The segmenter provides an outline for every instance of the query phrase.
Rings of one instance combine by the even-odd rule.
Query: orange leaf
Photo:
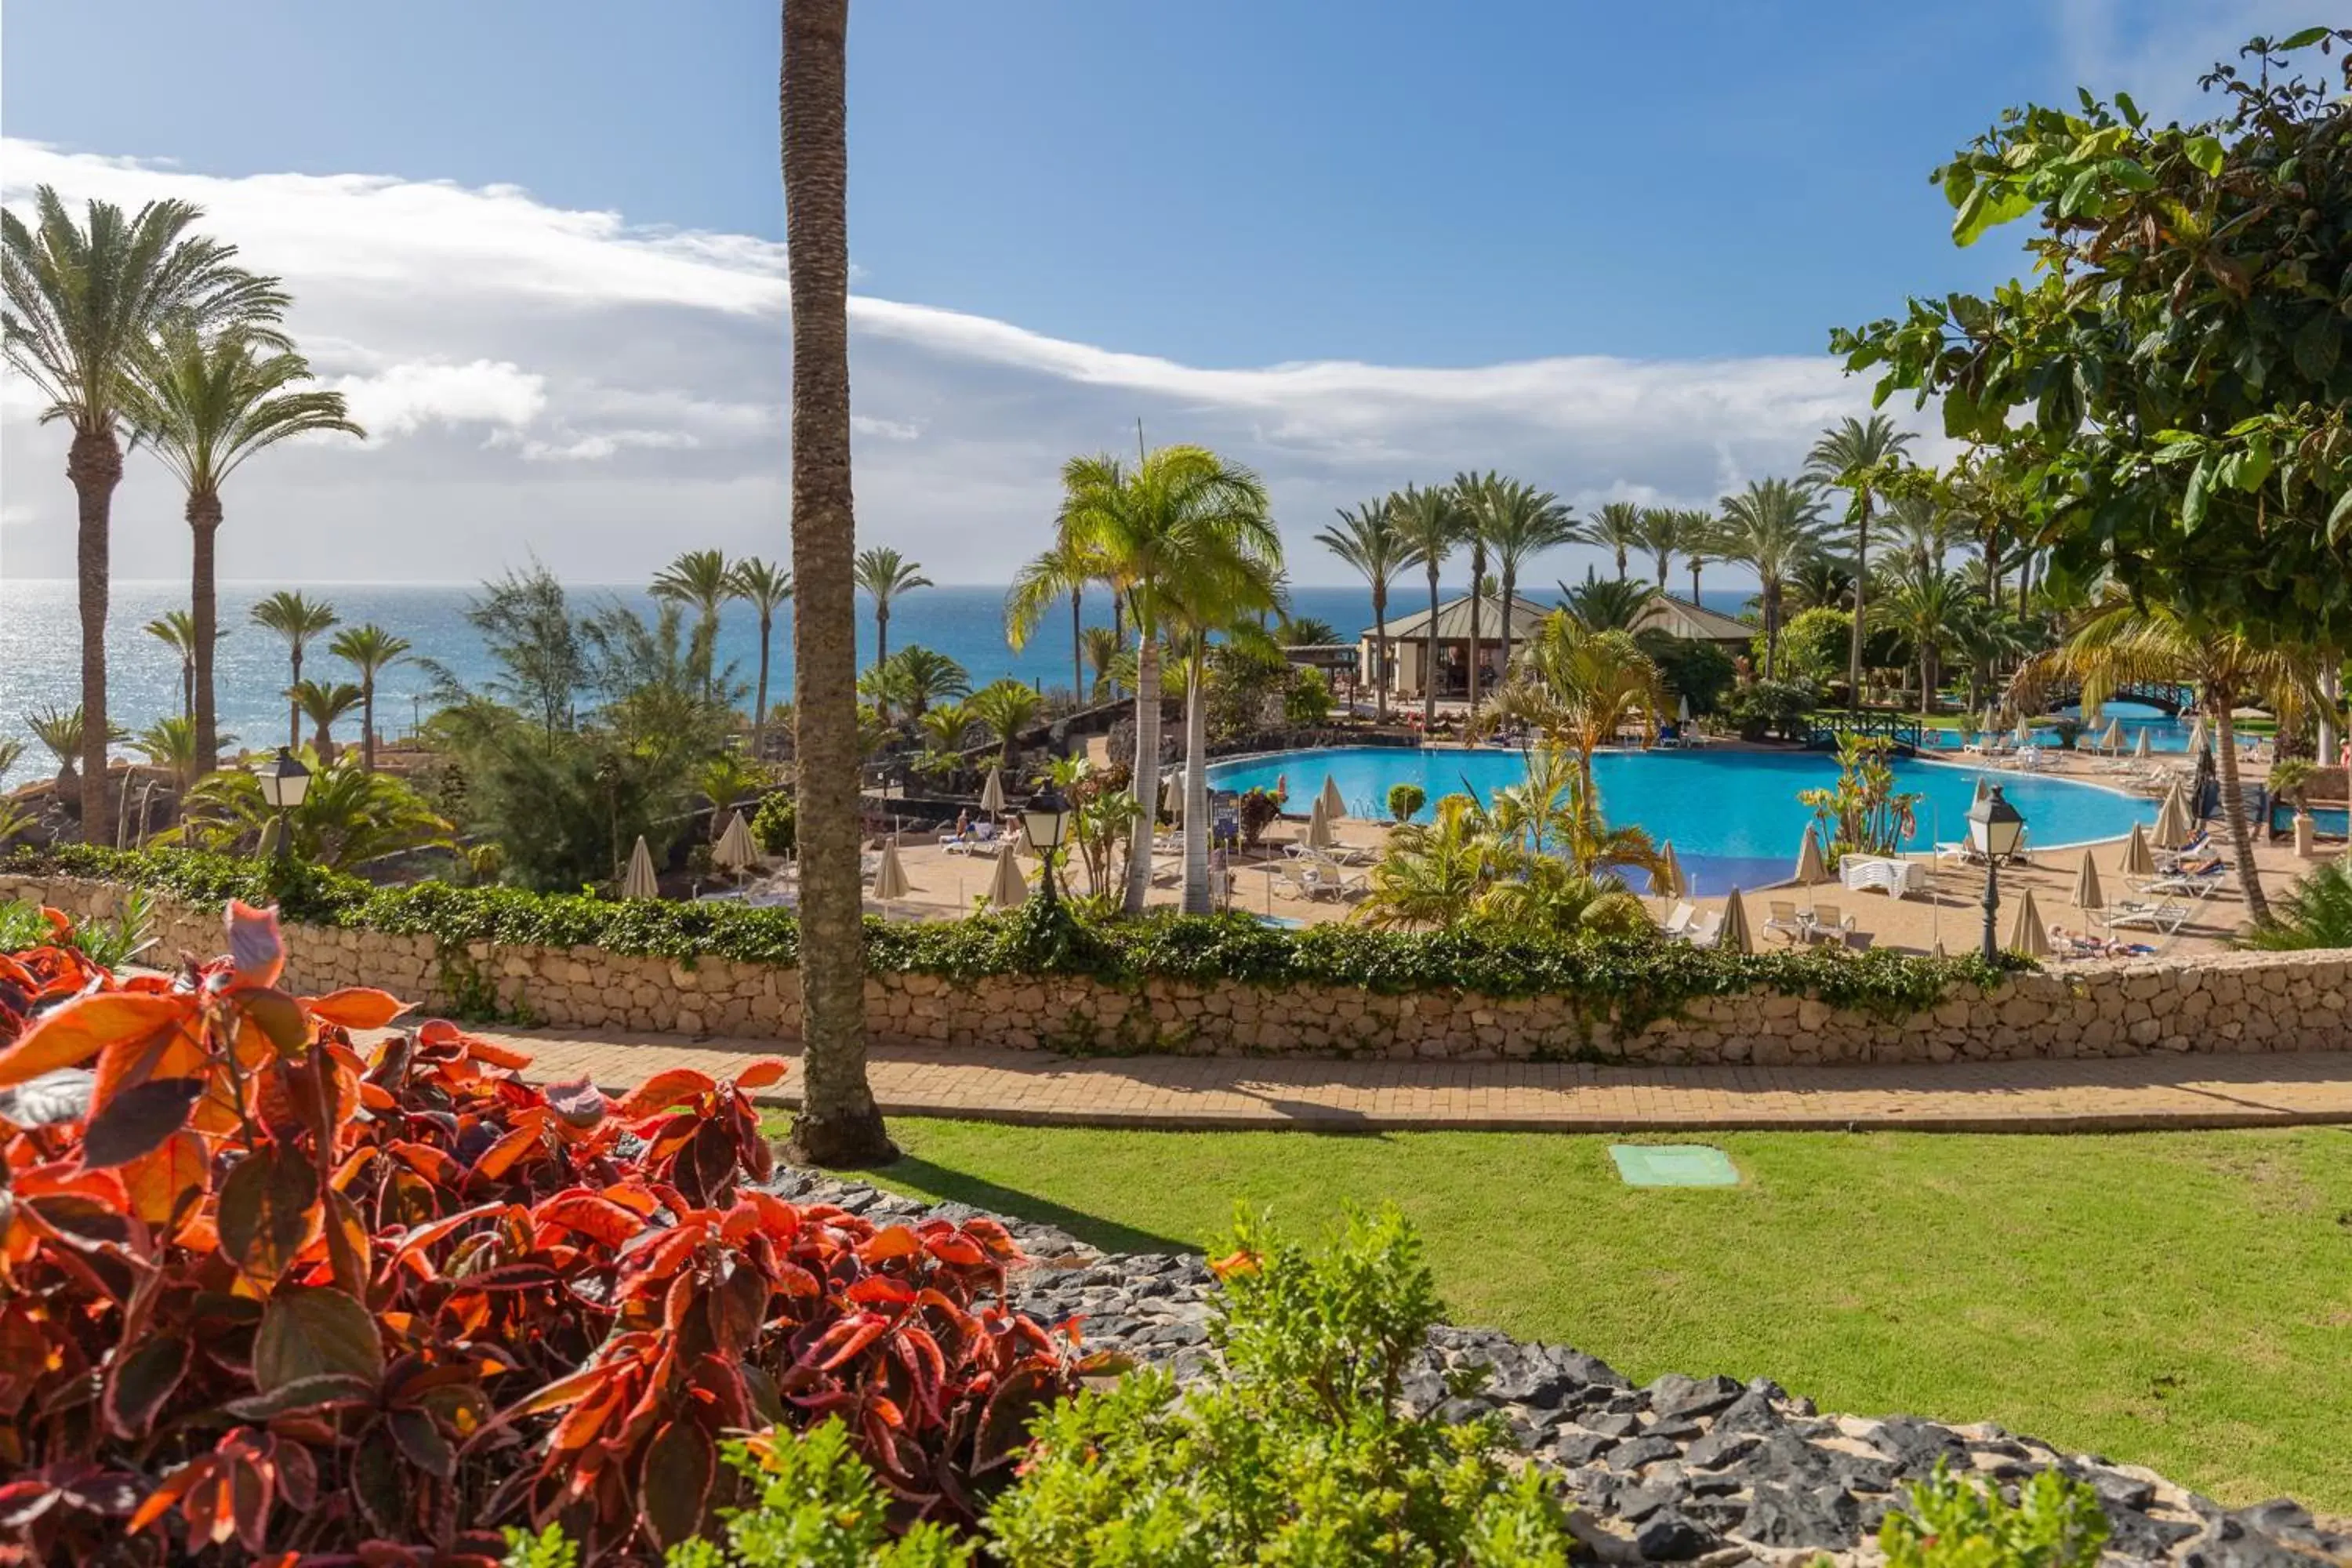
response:
[[[642,1218],[618,1205],[592,1194],[573,1192],[561,1194],[539,1205],[531,1216],[537,1222],[560,1224],[610,1246],[620,1246],[646,1228]]]
[[[111,1044],[180,1029],[195,1016],[198,1005],[194,997],[100,993],[74,999],[47,1014],[11,1046],[0,1051],[0,1088],[20,1084],[60,1068],[79,1066]]]
[[[691,1068],[671,1068],[656,1074],[614,1105],[614,1112],[625,1119],[644,1116],[676,1106],[717,1089],[717,1079]]]
[[[529,1054],[472,1037],[467,1037],[467,1047],[473,1059],[490,1066],[519,1070],[529,1066],[533,1058]]]
[[[856,1248],[858,1258],[869,1263],[915,1256],[923,1250],[922,1241],[912,1229],[901,1225],[892,1225]]]
[[[529,1120],[503,1136],[483,1152],[474,1168],[476,1173],[491,1180],[498,1179],[541,1142],[541,1129],[538,1120]]]
[[[411,1006],[382,990],[363,987],[346,987],[306,1002],[311,1016],[324,1022],[349,1029],[371,1029],[383,1026]]]
[[[790,1069],[790,1064],[780,1058],[765,1058],[752,1064],[735,1075],[734,1081],[739,1089],[749,1089],[766,1086],[784,1079]]]
[[[258,909],[234,899],[228,905],[226,920],[231,960],[236,983],[241,986],[264,987],[273,985],[284,968],[286,953],[276,907]]]
[[[152,1152],[121,1167],[119,1173],[125,1185],[133,1211],[149,1225],[161,1228],[179,1215],[182,1204],[193,1193],[200,1192],[207,1179],[209,1162],[204,1141],[195,1133],[182,1129]]]

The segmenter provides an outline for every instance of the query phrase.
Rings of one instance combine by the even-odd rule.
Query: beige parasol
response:
[[[2136,822],[2127,838],[2120,869],[2126,878],[2147,878],[2155,875],[2155,864],[2144,825]]]
[[[1002,766],[992,766],[985,781],[979,801],[979,808],[983,815],[992,817],[1003,814],[1006,808]]]
[[[2206,749],[2208,741],[2208,732],[2205,716],[2200,711],[2193,721],[2187,749],[2189,754],[2193,757]]]
[[[898,855],[896,839],[887,842],[874,877],[871,891],[876,900],[887,901],[907,898],[910,889],[908,880]]]
[[[1652,891],[1664,898],[1679,899],[1688,897],[1688,886],[1671,839],[1663,845],[1660,867],[1652,873]]]
[[[2073,901],[2077,908],[2086,912],[2098,911],[2105,907],[2098,872],[2092,852],[2086,849],[2084,853],[2074,886]]]
[[[656,875],[646,840],[641,834],[635,841],[621,887],[621,896],[625,899],[654,899],[659,897]]]
[[[2046,957],[2052,950],[2047,930],[2038,912],[2032,890],[2030,886],[2021,891],[2006,947],[2033,958]]]
[[[1740,953],[1751,953],[1754,950],[1754,942],[1739,889],[1735,886],[1730,891],[1725,906],[1717,943],[1718,948]]]
[[[1335,822],[1347,815],[1345,800],[1332,775],[1327,773],[1318,799],[1328,818]]]
[[[2159,808],[2150,839],[2157,847],[2175,849],[2187,843],[2191,834],[2186,806],[2181,796],[2179,785],[2177,780],[2168,790]]]
[[[1329,816],[1323,797],[1318,795],[1311,806],[1304,839],[1309,847],[1327,851],[1332,847],[1334,840]]]
[[[1820,885],[1831,879],[1820,845],[1815,826],[1809,825],[1805,829],[1796,866],[1795,879],[1799,884],[1809,887]]]
[[[1184,776],[1181,770],[1173,770],[1164,777],[1161,786],[1161,808],[1174,824],[1181,826],[1182,821],[1184,800]]]
[[[989,903],[995,909],[1007,910],[1019,907],[1027,899],[1028,888],[1014,853],[1009,848],[998,854],[996,868],[988,893]]]
[[[2103,750],[2109,752],[2120,752],[2123,745],[2123,731],[2120,719],[2111,718],[2100,742]]]
[[[747,821],[739,809],[732,816],[714,849],[713,858],[716,865],[731,871],[741,871],[757,863],[758,856]]]
[[[2138,732],[2131,753],[2136,760],[2148,760],[2152,753],[2150,731],[2143,727]]]

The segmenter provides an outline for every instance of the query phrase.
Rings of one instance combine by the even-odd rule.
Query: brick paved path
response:
[[[2269,1056],[2183,1055],[2115,1059],[1894,1067],[1626,1068],[1570,1064],[1355,1062],[1159,1057],[1078,1060],[1037,1052],[876,1048],[870,1079],[884,1112],[1030,1123],[1182,1129],[1616,1131],[1820,1129],[1903,1129],[1953,1131],[2071,1131],[2352,1123],[2352,1051]],[[533,1055],[532,1077],[548,1081],[590,1076],[604,1089],[620,1090],[667,1067],[694,1067],[721,1077],[752,1055],[797,1056],[797,1044],[719,1038],[689,1045],[661,1037],[534,1029],[479,1032]],[[796,1075],[754,1097],[767,1104],[797,1104]]]

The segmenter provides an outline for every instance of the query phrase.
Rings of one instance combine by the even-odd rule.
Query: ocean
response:
[[[54,759],[31,738],[26,717],[53,704],[69,708],[79,698],[79,628],[72,582],[0,577],[0,736],[25,739],[26,752],[0,782],[6,788],[55,773]],[[915,590],[893,603],[892,647],[922,644],[962,663],[975,689],[1004,676],[1066,689],[1073,676],[1067,606],[1049,613],[1026,647],[1016,653],[1004,640],[1003,586],[955,585]],[[223,584],[215,688],[222,728],[249,747],[274,743],[285,733],[287,661],[282,639],[249,621],[251,606],[281,584]],[[378,623],[473,685],[488,672],[480,639],[464,618],[473,584],[300,584],[304,595],[331,603],[344,625]],[[140,628],[188,601],[185,581],[117,581],[112,587],[109,624],[110,706],[114,722],[133,732],[181,708],[180,666],[175,655]],[[1293,588],[1293,614],[1325,620],[1348,640],[1370,623],[1370,591],[1360,586]],[[377,725],[387,736],[407,731],[425,713],[429,680],[413,663],[388,670],[379,684]],[[757,677],[757,621],[748,605],[730,605],[721,619],[720,655],[747,684]],[[642,586],[568,584],[577,607],[617,602],[649,614],[653,604]],[[790,606],[778,615],[771,675],[771,701],[790,696]],[[306,652],[305,676],[321,680],[352,679],[350,668],[324,652],[329,638]],[[1748,589],[1708,589],[1707,605],[1735,615],[1752,595]],[[1416,581],[1391,595],[1391,616],[1407,615],[1425,599],[1425,584]],[[873,658],[876,631],[870,608],[861,595],[860,664]],[[1109,624],[1109,600],[1095,594],[1084,605],[1088,624]],[[1552,594],[1523,590],[1523,596],[1549,603]],[[356,735],[355,717],[340,732]]]

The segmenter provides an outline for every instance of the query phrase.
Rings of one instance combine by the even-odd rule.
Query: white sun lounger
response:
[[[2177,933],[2191,913],[2191,905],[2168,899],[2158,902],[2141,900],[2127,901],[2106,911],[2103,923],[2111,931],[2119,927],[2144,926],[2168,935]]]

